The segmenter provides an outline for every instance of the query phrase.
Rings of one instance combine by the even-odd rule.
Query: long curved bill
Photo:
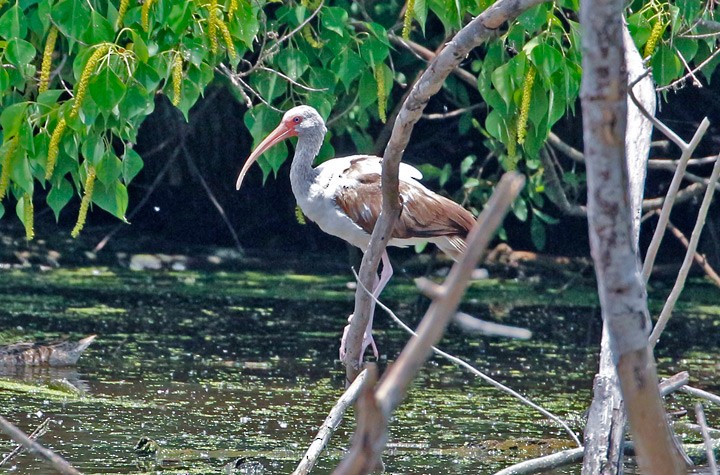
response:
[[[260,143],[247,159],[238,177],[236,184],[236,190],[239,190],[246,174],[249,169],[264,152],[276,144],[296,134],[294,130],[281,123]]]

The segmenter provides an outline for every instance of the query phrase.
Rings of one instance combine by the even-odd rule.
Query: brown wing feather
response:
[[[418,184],[401,181],[399,187],[403,208],[393,231],[392,238],[429,238],[443,236],[457,236],[464,238],[475,223],[472,214],[456,203],[425,188]],[[382,197],[380,175],[376,174],[365,174],[356,177],[356,185],[346,187],[336,196],[335,201],[339,208],[359,226],[369,234],[371,234],[381,210]]]

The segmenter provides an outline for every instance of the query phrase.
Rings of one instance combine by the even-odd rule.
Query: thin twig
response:
[[[720,287],[720,277],[710,265],[705,256],[695,252],[693,255],[695,261],[703,270],[706,274],[716,285]],[[682,232],[678,228],[674,226],[672,222],[668,221],[667,225],[672,234],[681,242],[687,250],[689,246],[689,241]],[[657,210],[654,214],[658,214]]]
[[[29,439],[35,440],[41,437],[48,431],[49,425],[51,418],[47,418],[29,435]],[[18,444],[9,454],[7,454],[0,463],[0,467],[4,465],[9,461],[22,452],[24,448],[22,444]]]
[[[205,179],[192,158],[184,143],[183,143],[181,147],[184,153],[183,154],[190,169],[200,181],[208,197],[222,219],[231,235],[238,251],[242,252],[243,248],[232,224],[228,218],[222,206],[216,198],[212,190],[207,183]]]
[[[454,364],[463,368],[482,379],[487,383],[519,400],[522,404],[526,405],[539,412],[549,419],[560,425],[569,435],[578,446],[582,448],[582,443],[578,437],[565,421],[556,416],[509,387],[502,384],[474,367],[465,361],[442,350],[435,346],[430,346],[433,352],[449,360]],[[395,323],[412,336],[416,338],[417,334],[398,317],[392,310],[371,294],[371,297],[379,307],[387,313]],[[364,286],[353,269],[354,274],[358,283],[364,291],[369,293],[368,289]]]
[[[661,132],[683,150],[686,150],[687,144],[683,140],[668,127],[654,116],[654,114],[650,114],[638,99],[634,92],[634,86],[640,82],[650,74],[651,70],[648,69],[642,74],[638,76],[635,80],[631,82],[628,89],[628,93],[632,101],[635,105],[646,118],[651,121],[655,128]]]
[[[15,441],[23,446],[29,452],[34,454],[44,459],[50,463],[56,471],[63,475],[81,475],[79,471],[76,469],[60,456],[31,439],[22,431],[0,415],[0,429]]]
[[[459,116],[467,113],[479,108],[487,107],[485,103],[479,103],[470,106],[443,113],[439,113],[423,114],[421,119],[428,120],[445,120]]]
[[[355,402],[362,387],[365,383],[368,373],[365,369],[347,389],[332,408],[306,453],[293,473],[293,475],[304,475],[310,473],[322,452],[327,445],[331,437],[342,421],[343,416],[349,407]]]
[[[684,286],[699,240],[705,221],[710,204],[714,195],[714,186],[720,176],[720,160],[718,160],[713,168],[710,179],[711,185],[706,190],[690,240],[687,251],[676,281],[666,302],[655,326],[649,338],[649,343],[652,348],[656,345],[664,328],[671,315],[676,302]]]
[[[686,170],[687,162],[707,130],[710,124],[708,119],[704,118],[689,144],[682,148],[682,154],[667,193],[652,240],[648,248],[642,270],[642,274],[645,281],[647,283],[661,242],[665,232],[670,213]]]
[[[328,88],[323,88],[319,89],[304,85],[294,80],[288,76],[274,69],[262,66],[258,69],[272,73],[286,80],[291,84],[296,86],[302,89],[313,92],[323,92],[328,91]]]
[[[700,425],[707,456],[710,473],[714,475],[718,474],[717,466],[713,446],[713,441],[709,433],[707,423],[704,412],[702,403],[698,403],[695,405],[696,419],[699,425]]]
[[[696,72],[700,70],[712,61],[720,54],[720,48],[717,48],[711,55],[698,65],[691,71],[680,78],[665,86],[659,87],[655,89],[659,92],[667,90],[674,89],[681,85],[692,75]]]

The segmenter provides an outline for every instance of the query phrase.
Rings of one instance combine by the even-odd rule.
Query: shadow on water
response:
[[[138,272],[106,268],[66,268],[45,272],[6,270],[0,273],[0,321],[7,340],[19,337],[42,339],[95,333],[99,336],[75,368],[2,368],[2,380],[8,384],[0,392],[3,415],[28,432],[49,416],[53,420],[50,431],[40,439],[86,473],[221,473],[225,464],[239,458],[260,463],[266,473],[290,473],[344,387],[344,371],[337,358],[338,340],[352,305],[353,293],[347,286],[348,276],[252,272]],[[578,286],[556,293],[548,282],[533,285],[514,281],[489,280],[472,285],[462,310],[480,317],[532,329],[533,340],[521,342],[471,336],[451,327],[441,346],[556,413],[581,434],[597,358],[600,327],[593,287]],[[563,430],[541,416],[444,361],[434,358],[424,369],[391,425],[389,448],[384,458],[388,473],[492,473],[508,464],[574,445]],[[690,369],[693,385],[718,391],[717,323],[720,312],[717,289],[698,282],[687,293],[665,340],[672,344],[658,346],[661,375]],[[419,302],[410,280],[398,276],[388,288],[385,299],[407,323],[415,324],[428,302]],[[407,338],[385,315],[377,315],[375,336],[382,353],[381,368],[394,358]],[[352,417],[347,417],[316,470],[327,474],[339,462],[354,427]],[[82,396],[28,391],[28,385],[43,385],[59,379],[68,381],[82,391]],[[15,473],[54,473],[34,458],[23,453],[11,462]],[[141,436],[156,440],[160,448],[156,456],[139,456],[132,450]],[[693,406],[681,395],[668,401],[673,410]],[[652,304],[655,315],[665,292]],[[1,449],[7,454],[12,444],[4,440]],[[562,473],[580,473],[576,466]],[[8,381],[25,385],[15,388]]]

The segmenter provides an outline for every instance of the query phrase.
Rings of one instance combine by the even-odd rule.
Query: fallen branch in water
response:
[[[63,475],[81,475],[81,473],[60,456],[31,439],[22,431],[0,415],[0,429],[13,439],[16,442],[24,447],[28,452],[32,453],[49,462],[57,472]]]
[[[331,437],[341,422],[343,417],[349,406],[355,402],[360,392],[368,377],[368,370],[363,370],[354,381],[346,390],[332,409],[324,422],[318,432],[303,458],[293,473],[293,475],[304,475],[310,473],[321,453],[327,445]]]

